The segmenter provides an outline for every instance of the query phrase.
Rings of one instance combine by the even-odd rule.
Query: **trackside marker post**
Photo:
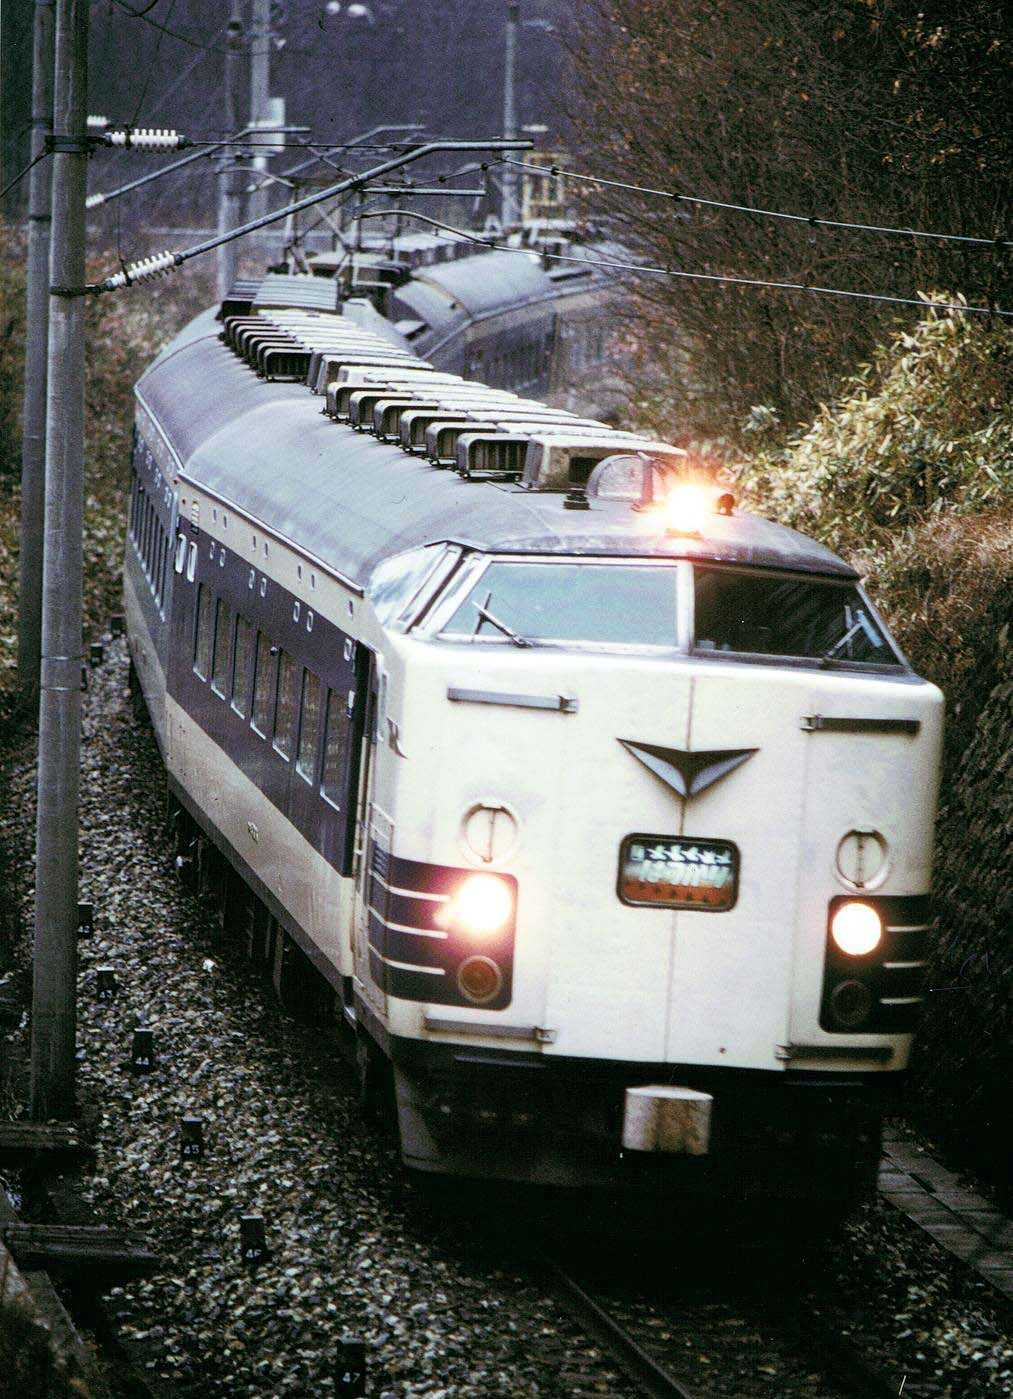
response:
[[[334,1380],[334,1393],[346,1399],[364,1399],[367,1393],[366,1384],[366,1345],[361,1339],[353,1337],[345,1337],[337,1344]]]
[[[195,1117],[184,1117],[181,1121],[181,1137],[180,1158],[183,1162],[203,1160],[205,1152],[205,1145],[202,1119]]]
[[[154,1038],[153,1031],[149,1028],[138,1028],[133,1033],[130,1064],[132,1072],[140,1074],[152,1073],[155,1063]]]
[[[242,1215],[240,1222],[240,1235],[241,1257],[244,1264],[254,1269],[267,1259],[268,1255],[266,1240],[264,1218],[260,1215]]]
[[[96,1000],[105,1003],[112,1003],[116,998],[118,988],[116,974],[113,968],[106,966],[97,968],[96,973]]]

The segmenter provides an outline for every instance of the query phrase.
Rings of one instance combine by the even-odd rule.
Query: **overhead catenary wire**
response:
[[[676,279],[814,294],[875,302],[989,315],[1012,318],[1013,311],[992,306],[957,302],[943,302],[921,297],[907,297],[824,286],[800,282],[770,280],[731,274],[716,274],[681,270],[658,265],[641,264],[617,259],[588,258],[502,244],[493,239],[463,230],[412,210],[403,212],[403,217],[427,223],[454,235],[493,250],[552,260],[670,277]],[[361,212],[359,218],[385,217],[390,211]]]
[[[1008,239],[946,233],[838,220],[810,215],[805,215],[712,199],[564,169],[556,165],[546,166],[504,158],[504,163],[537,173],[544,177],[560,177],[679,202],[771,219],[804,224],[812,228],[828,228],[846,231],[984,246],[992,249],[1013,247],[1013,240]]]

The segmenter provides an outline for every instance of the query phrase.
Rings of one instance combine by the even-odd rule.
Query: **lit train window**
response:
[[[341,803],[344,760],[346,751],[349,720],[345,697],[328,689],[321,793],[330,804],[340,809]]]
[[[760,574],[727,568],[695,567],[695,647],[697,651],[818,660],[837,663],[897,665],[901,663],[888,635],[855,585],[808,577]]]
[[[515,640],[567,641],[674,648],[677,644],[676,598],[677,574],[675,567],[575,563],[493,562],[486,568],[440,632],[441,636],[508,643]]]
[[[252,625],[243,617],[238,615],[236,625],[231,706],[244,719],[249,712],[253,674],[252,669],[254,635]]]
[[[206,680],[210,671],[214,624],[213,597],[205,585],[200,584],[198,591],[193,669],[201,679]]]
[[[257,633],[254,688],[252,711],[252,727],[265,739],[271,732],[274,710],[276,671],[276,658],[270,643],[262,632]]]
[[[286,761],[290,759],[293,751],[298,713],[298,680],[296,664],[288,653],[281,651],[279,655],[278,691],[274,730],[274,748]]]
[[[309,783],[313,783],[316,776],[316,760],[322,702],[322,691],[321,682],[313,672],[304,669],[303,678],[298,751],[295,770]]]
[[[212,689],[224,699],[227,695],[232,673],[233,630],[234,626],[232,610],[227,602],[220,599],[217,604],[217,614],[212,665]]]

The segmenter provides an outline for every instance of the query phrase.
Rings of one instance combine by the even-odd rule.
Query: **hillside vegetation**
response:
[[[833,405],[821,406],[813,424],[784,447],[762,446],[736,464],[740,488],[756,507],[842,551],[866,573],[871,590],[917,671],[943,688],[947,702],[947,724],[935,885],[938,917],[925,1013],[914,1062],[914,1105],[925,1124],[960,1156],[986,1169],[1001,1188],[1009,1183],[1008,1086],[1013,1074],[1013,1016],[1009,992],[1013,978],[1013,571],[1013,331],[961,314],[928,311],[914,331],[899,333],[847,382]],[[757,407],[748,425],[759,440],[778,432],[772,413]]]

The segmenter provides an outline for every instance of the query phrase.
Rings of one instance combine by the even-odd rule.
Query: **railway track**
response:
[[[708,1283],[701,1288],[686,1287],[660,1300],[653,1288],[650,1295],[594,1278],[551,1256],[541,1262],[563,1306],[580,1326],[614,1360],[639,1393],[654,1399],[778,1399],[894,1399],[900,1392],[909,1399],[928,1399],[936,1392],[894,1376],[870,1362],[853,1342],[835,1329],[830,1318],[812,1310],[799,1315],[796,1295],[783,1294],[762,1298],[739,1293],[729,1297],[724,1289]]]

